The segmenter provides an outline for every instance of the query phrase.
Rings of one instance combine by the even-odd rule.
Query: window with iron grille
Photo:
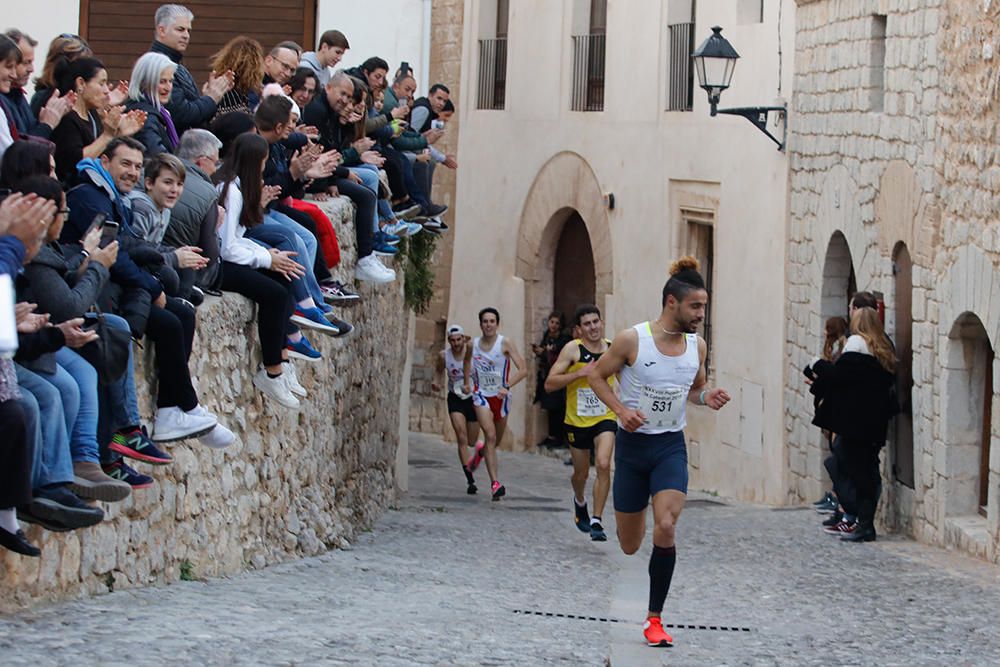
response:
[[[573,73],[571,97],[571,111],[603,111],[605,75],[605,61],[607,10],[607,0],[591,0],[588,24],[588,34],[572,36],[573,56]]]
[[[479,39],[479,64],[477,98],[477,109],[500,110],[505,108],[507,54],[507,42],[509,19],[509,0],[496,0],[495,38]]]
[[[672,24],[668,26],[669,37],[668,88],[667,111],[691,111],[693,107],[694,72],[691,63],[691,54],[694,50],[694,24],[690,22]]]

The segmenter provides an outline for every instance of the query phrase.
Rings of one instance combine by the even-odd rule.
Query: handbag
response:
[[[131,346],[131,334],[129,330],[109,326],[103,313],[85,313],[82,329],[86,331],[97,331],[98,339],[87,344],[76,350],[96,369],[100,384],[105,385],[114,384],[122,378],[127,370]]]

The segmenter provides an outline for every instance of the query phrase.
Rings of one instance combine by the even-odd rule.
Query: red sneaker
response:
[[[857,525],[856,521],[849,523],[843,520],[833,526],[829,526],[824,529],[825,532],[832,535],[840,535],[840,536],[853,534],[855,532]]]
[[[653,646],[668,647],[672,646],[672,638],[663,628],[660,617],[648,617],[644,625],[644,636],[649,646]]]
[[[474,453],[467,462],[467,466],[472,473],[476,470],[483,460],[484,456],[483,452],[484,452],[485,445],[482,441],[478,441],[475,446]]]

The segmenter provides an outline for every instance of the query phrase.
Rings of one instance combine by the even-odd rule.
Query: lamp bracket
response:
[[[775,106],[740,107],[734,108],[718,109],[712,103],[711,115],[721,114],[741,116],[745,118],[776,143],[779,151],[785,152],[787,136],[787,105]],[[767,127],[771,112],[778,113],[777,118],[782,121],[782,136],[780,140],[769,131]]]

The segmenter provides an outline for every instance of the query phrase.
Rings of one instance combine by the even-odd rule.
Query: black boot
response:
[[[857,527],[851,534],[842,536],[840,541],[851,542],[870,542],[876,540],[876,532],[872,523],[865,523],[863,524],[859,522]]]

